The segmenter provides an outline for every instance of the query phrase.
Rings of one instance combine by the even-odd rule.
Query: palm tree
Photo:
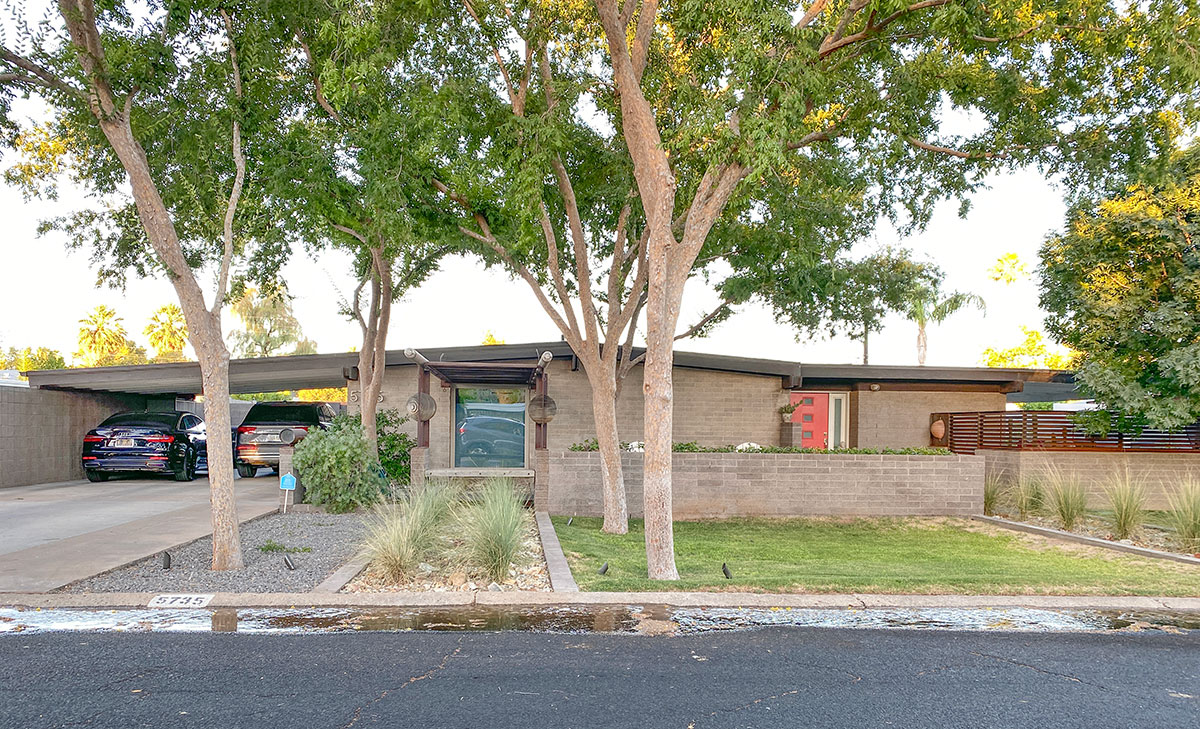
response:
[[[942,298],[940,292],[936,288],[922,287],[912,291],[906,302],[906,312],[909,319],[918,325],[917,348],[918,364],[924,367],[927,353],[927,325],[932,324],[941,324],[945,319],[969,306],[973,306],[986,313],[986,306],[984,300],[975,294],[959,292],[954,292]]]
[[[179,305],[171,303],[163,306],[155,311],[144,331],[156,353],[155,361],[182,361],[182,351],[188,340],[188,332],[185,319]]]
[[[120,351],[127,344],[127,333],[122,323],[122,318],[116,315],[115,311],[105,305],[99,305],[93,312],[79,322],[81,326],[78,336],[79,350],[76,354],[86,366],[94,366],[106,356]]]

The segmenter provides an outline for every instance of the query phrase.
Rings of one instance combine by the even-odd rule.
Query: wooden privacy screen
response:
[[[931,444],[950,448],[956,454],[972,454],[979,450],[1097,451],[1126,452],[1200,452],[1200,422],[1176,432],[1147,430],[1137,435],[1112,432],[1103,437],[1088,434],[1073,423],[1071,411],[995,411],[991,412],[937,413],[931,414]]]

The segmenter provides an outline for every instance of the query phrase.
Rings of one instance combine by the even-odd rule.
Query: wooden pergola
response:
[[[536,363],[494,362],[431,361],[415,349],[407,348],[404,355],[418,366],[418,396],[430,396],[430,374],[448,385],[463,384],[522,386],[532,388],[537,396],[548,395],[548,375],[545,370],[554,356],[548,351],[542,352]],[[418,420],[417,437],[417,447],[428,447],[430,436],[430,419]],[[547,423],[535,422],[535,449],[541,450],[547,447]]]

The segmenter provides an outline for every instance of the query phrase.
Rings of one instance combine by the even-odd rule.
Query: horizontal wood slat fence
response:
[[[1200,452],[1200,422],[1176,432],[1146,430],[1137,435],[1112,432],[1103,437],[1089,434],[1074,423],[1070,411],[995,411],[991,412],[935,413],[931,416],[932,444],[950,448],[955,454],[973,454],[978,450],[1016,450],[1126,452]]]

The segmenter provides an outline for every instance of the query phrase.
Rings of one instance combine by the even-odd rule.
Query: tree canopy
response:
[[[1167,174],[1159,181],[1133,183],[1122,193],[1091,204],[1081,204],[1070,213],[1066,232],[1049,240],[1042,248],[1041,304],[1049,313],[1047,327],[1053,336],[1079,352],[1076,377],[1084,392],[1124,420],[1125,426],[1176,429],[1200,419],[1200,248],[1200,149],[1199,145],[1171,156]]]

